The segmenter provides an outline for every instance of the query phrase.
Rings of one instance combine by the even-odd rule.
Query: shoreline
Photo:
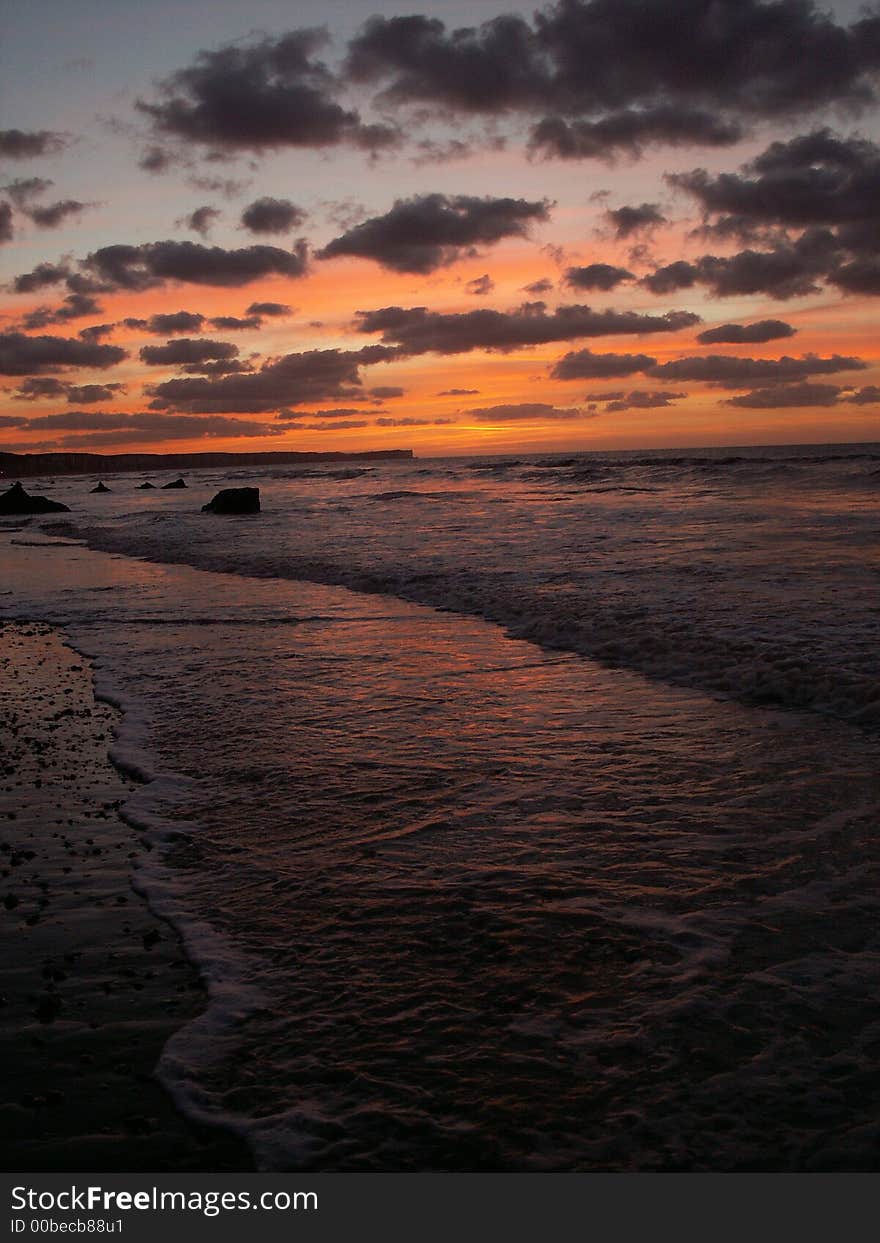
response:
[[[205,1009],[206,991],[174,928],[155,915],[132,887],[132,865],[146,848],[118,811],[135,786],[108,759],[119,713],[95,699],[90,662],[68,647],[60,631],[44,623],[3,622],[0,691],[4,760],[0,776],[0,910],[7,948],[0,971],[0,1057],[16,1071],[0,1109],[4,1169],[12,1171],[247,1171],[254,1165],[245,1143],[227,1132],[192,1124],[180,1114],[155,1077],[156,1064],[168,1038]]]

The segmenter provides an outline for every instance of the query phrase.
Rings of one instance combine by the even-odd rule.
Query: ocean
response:
[[[50,621],[95,664],[98,694],[122,710],[112,758],[140,782],[122,813],[152,847],[133,883],[178,931],[209,986],[209,1008],[167,1043],[157,1073],[185,1115],[236,1131],[264,1170],[598,1170],[877,1169],[880,1146],[880,840],[880,676],[880,444],[437,459],[325,467],[190,472],[186,491],[137,491],[140,475],[107,476],[110,494],[92,495],[83,476],[25,482],[70,506],[72,513],[2,524],[0,618]],[[200,512],[220,486],[258,485],[264,512],[230,519]]]

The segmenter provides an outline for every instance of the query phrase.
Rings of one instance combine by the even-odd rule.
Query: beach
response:
[[[197,973],[186,959],[175,931],[154,916],[132,886],[132,870],[145,845],[118,814],[133,789],[106,756],[119,714],[94,698],[90,665],[48,625],[3,625],[0,629],[0,727],[3,739],[3,777],[0,795],[4,948],[0,987],[3,999],[0,1053],[12,1091],[0,1109],[5,1170],[239,1170],[249,1168],[248,1152],[225,1134],[188,1125],[152,1076],[167,1037],[205,1005]]]

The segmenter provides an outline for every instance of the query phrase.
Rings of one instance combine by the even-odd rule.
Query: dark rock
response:
[[[4,493],[0,495],[0,514],[28,514],[54,512],[70,512],[69,507],[59,502],[53,501],[45,497],[30,495],[25,491],[20,482],[16,482]]]
[[[261,512],[259,488],[253,487],[236,488],[224,489],[217,493],[211,501],[202,507],[202,512],[209,512],[221,514],[239,514]]]
[[[166,483],[163,487],[164,490],[175,489],[182,489],[188,487],[182,478],[178,478],[177,480]]]
[[[90,490],[92,494],[97,493],[109,493],[111,490],[103,482],[99,482],[97,486]]]
[[[145,482],[138,486],[138,490],[152,489],[156,488],[154,484],[146,480]]]

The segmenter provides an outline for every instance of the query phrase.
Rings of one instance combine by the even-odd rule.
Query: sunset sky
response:
[[[419,454],[877,440],[880,409],[880,8],[840,2],[820,8],[799,0],[566,0],[539,8],[487,0],[426,5],[354,0],[155,1],[21,0],[5,6],[0,58],[0,450],[130,451],[411,448]]]

